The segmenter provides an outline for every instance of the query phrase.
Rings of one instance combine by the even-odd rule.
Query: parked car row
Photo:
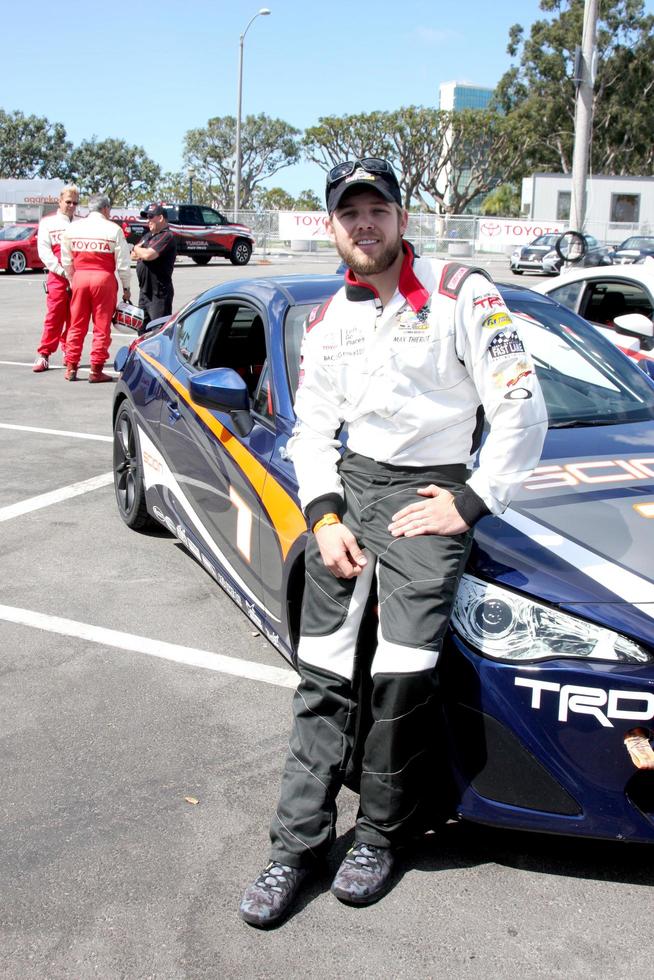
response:
[[[584,234],[585,252],[576,265],[583,268],[620,264],[631,264],[643,261],[646,257],[654,255],[654,237],[642,236],[632,236],[617,246],[600,243],[593,235]],[[527,245],[516,247],[510,255],[509,263],[511,271],[518,276],[526,272],[559,275],[565,261],[557,248],[560,235],[550,233],[540,235]]]

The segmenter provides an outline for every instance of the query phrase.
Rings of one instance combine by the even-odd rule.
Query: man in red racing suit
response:
[[[89,215],[67,231],[62,240],[62,265],[72,285],[71,316],[67,339],[66,363],[67,367],[65,378],[69,381],[77,381],[77,372],[90,317],[94,325],[90,360],[91,364],[90,383],[110,382],[114,379],[102,371],[109,356],[111,325],[116,306],[117,292],[117,274],[122,284],[124,302],[130,302],[130,255],[123,231],[117,223],[110,220],[110,201],[105,195],[94,195],[89,202]]]
[[[46,286],[47,300],[47,309],[41,338],[33,368],[33,372],[40,373],[49,370],[49,358],[57,349],[60,343],[65,356],[65,338],[70,312],[70,286],[61,263],[61,239],[73,218],[75,210],[79,202],[79,189],[72,184],[60,192],[58,210],[53,214],[45,216],[39,223],[37,242],[38,254],[48,272]]]

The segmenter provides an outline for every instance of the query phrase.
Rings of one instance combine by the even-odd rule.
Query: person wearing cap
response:
[[[91,317],[93,321],[93,337],[90,354],[91,369],[88,380],[92,383],[113,382],[113,377],[102,370],[108,358],[111,339],[111,324],[116,308],[118,276],[122,285],[124,302],[130,302],[130,265],[129,250],[121,227],[110,219],[111,202],[107,196],[97,193],[89,199],[87,217],[73,223],[64,233],[61,246],[61,262],[72,288],[70,324],[66,340],[66,381],[76,381],[83,346]]]
[[[147,210],[148,232],[132,250],[131,257],[137,261],[136,271],[140,289],[139,298],[139,305],[144,311],[143,330],[151,320],[171,315],[174,292],[172,276],[176,255],[176,239],[169,227],[165,208],[160,205],[152,205]]]
[[[329,233],[347,267],[342,289],[307,318],[302,349],[301,378],[295,401],[297,424],[286,448],[296,470],[300,499],[310,532],[305,553],[306,572],[298,655],[300,679],[293,703],[294,719],[278,807],[272,821],[270,863],[244,892],[239,913],[251,926],[268,927],[285,916],[306,876],[335,840],[337,791],[358,777],[360,804],[351,850],[345,855],[330,888],[345,904],[362,905],[376,901],[391,887],[397,847],[426,828],[425,796],[437,780],[437,764],[446,772],[445,738],[438,734],[438,658],[458,585],[471,545],[471,528],[485,515],[500,515],[538,461],[547,427],[546,408],[532,362],[498,290],[485,271],[442,260],[419,258],[403,236],[409,223],[396,176],[387,160],[367,158],[340,164],[329,171],[326,191]],[[371,602],[378,610],[377,643],[367,655],[356,643]],[[475,470],[471,468],[480,447],[485,417],[490,427]],[[337,433],[347,426],[347,449],[343,450]],[[443,776],[435,791],[444,796]]]

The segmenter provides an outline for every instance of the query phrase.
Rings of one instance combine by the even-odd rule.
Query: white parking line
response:
[[[0,429],[23,431],[49,435],[69,437],[90,440],[108,442],[112,442],[112,436],[106,435],[90,434],[64,430],[60,430],[6,423],[0,423]]]
[[[29,362],[18,362],[14,361],[0,360],[0,365],[28,367],[32,369],[33,361]],[[48,370],[54,370],[56,371],[64,369],[64,365],[55,365],[51,364]],[[119,373],[110,368],[105,368],[106,373],[113,375],[114,377],[118,377]],[[80,368],[80,372],[88,372],[89,368]]]
[[[0,605],[0,620],[80,639],[103,645],[135,652],[158,658],[283,687],[293,688],[297,687],[298,677],[294,671],[249,661],[153,639],[137,635],[91,625],[15,607]]]
[[[10,505],[0,509],[0,522],[5,521],[24,514],[86,493],[106,486],[113,482],[113,472],[108,472],[84,481],[27,499],[16,504]]]

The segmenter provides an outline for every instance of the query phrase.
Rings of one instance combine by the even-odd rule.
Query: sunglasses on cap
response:
[[[331,168],[327,175],[327,191],[335,184],[354,173],[356,169],[360,168],[369,173],[374,174],[389,174],[395,177],[394,172],[390,164],[384,159],[371,157],[367,157],[359,160],[353,160],[345,161]]]

